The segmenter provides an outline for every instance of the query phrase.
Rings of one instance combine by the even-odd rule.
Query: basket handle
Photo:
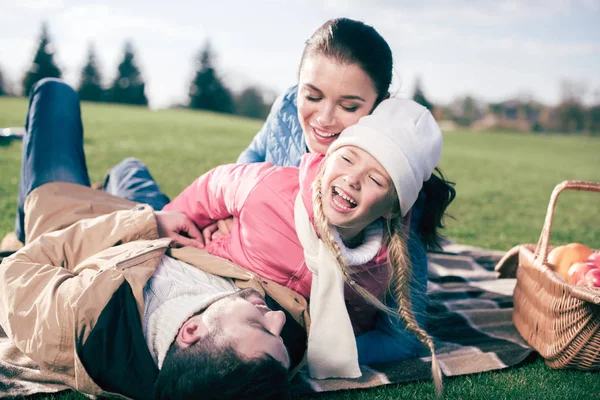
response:
[[[558,196],[563,190],[574,190],[596,192],[600,192],[600,183],[584,181],[567,180],[562,182],[555,187],[551,195],[546,215],[544,224],[534,255],[534,259],[538,259],[539,256],[543,256],[542,263],[547,263],[548,249],[554,213]]]

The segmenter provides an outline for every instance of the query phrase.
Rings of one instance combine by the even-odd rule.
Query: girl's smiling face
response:
[[[399,213],[398,200],[393,183],[388,173],[374,157],[364,150],[354,146],[343,146],[331,153],[327,158],[321,184],[323,212],[329,223],[336,227],[341,236],[345,241],[353,238],[374,221],[382,217],[391,218]]]
[[[370,78],[361,68],[358,64],[343,65],[323,55],[315,55],[304,60],[299,77],[297,100],[299,120],[304,133],[305,140],[310,151],[325,154],[330,145],[346,127],[356,124],[361,117],[369,114],[374,107],[377,97],[377,93]]]

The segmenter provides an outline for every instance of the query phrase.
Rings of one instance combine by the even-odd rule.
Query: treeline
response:
[[[471,95],[460,96],[449,104],[433,104],[425,95],[421,81],[418,77],[412,98],[430,109],[438,121],[443,122],[447,130],[456,127],[466,127],[478,130],[501,130],[546,132],[585,133],[600,134],[600,87],[596,92],[594,104],[588,105],[583,101],[590,88],[582,82],[570,81],[561,82],[561,101],[556,107],[548,106],[533,100],[533,96],[524,93],[506,101],[488,104]],[[227,87],[215,66],[215,53],[209,42],[205,42],[195,59],[195,73],[189,85],[188,100],[184,107],[234,114],[263,119],[268,115],[270,102],[265,99],[264,92],[257,87],[248,87],[236,94]],[[145,90],[145,82],[137,65],[134,48],[131,42],[125,42],[123,57],[118,66],[116,76],[108,86],[103,86],[103,78],[94,48],[89,46],[86,65],[82,68],[77,88],[81,101],[108,102],[147,106],[148,102]],[[30,67],[26,72],[22,81],[22,94],[28,95],[33,85],[42,78],[51,77],[60,78],[62,73],[54,60],[54,48],[50,39],[47,26],[43,23],[38,47]],[[0,69],[0,96],[13,94],[6,83]]]
[[[532,95],[528,93],[522,93],[510,99],[494,103],[487,103],[469,95],[462,96],[457,98],[449,104],[434,104],[427,99],[422,88],[421,81],[418,77],[413,94],[413,99],[428,108],[437,120],[442,123],[447,130],[463,127],[478,130],[497,130],[539,132],[577,133],[595,135],[600,134],[600,88],[596,93],[594,104],[587,105],[584,101],[589,88],[582,82],[565,80],[561,82],[561,99],[559,104],[555,106],[549,106],[534,100]]]
[[[196,58],[196,73],[189,86],[189,108],[242,115],[254,118],[266,118],[270,108],[262,91],[256,87],[248,87],[238,94],[234,94],[224,83],[218,73],[214,64],[215,55],[209,42],[206,42]],[[86,63],[81,71],[77,89],[80,99],[84,101],[117,103],[147,106],[148,102],[145,89],[145,82],[136,61],[134,48],[132,42],[125,42],[123,57],[118,66],[116,76],[109,86],[104,87],[102,74],[94,47],[89,45]],[[43,23],[38,46],[31,65],[26,72],[22,81],[22,94],[28,96],[34,84],[40,80],[48,77],[61,78],[62,74],[54,59],[54,48],[49,34],[47,25]],[[13,95],[7,85],[0,69],[0,95]]]

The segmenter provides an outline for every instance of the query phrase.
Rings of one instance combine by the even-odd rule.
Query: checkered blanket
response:
[[[501,369],[518,364],[533,352],[519,334],[512,322],[513,301],[512,295],[517,279],[497,279],[497,273],[492,269],[505,253],[483,250],[468,246],[449,244],[443,247],[443,252],[428,254],[430,264],[428,290],[429,298],[427,331],[435,338],[437,356],[445,376],[456,376]],[[305,373],[300,373],[293,382],[296,393],[309,393],[374,387],[394,383],[431,379],[431,368],[430,357],[362,367],[363,376],[358,379],[345,379],[313,380]]]
[[[497,279],[497,273],[492,269],[502,256],[502,252],[489,251],[450,243],[439,253],[428,253],[430,262],[428,291],[430,300],[428,309],[429,319],[426,329],[436,340],[437,355],[445,376],[456,376],[501,369],[519,364],[532,352],[512,324],[512,294],[516,281],[512,279]],[[297,393],[309,393],[373,387],[393,383],[430,379],[430,358],[420,358],[398,362],[366,366],[362,366],[363,376],[358,379],[311,380],[305,373],[298,374],[293,382],[293,391]],[[0,328],[0,397],[24,396],[42,392],[56,392],[67,388],[54,381],[51,376],[41,372],[7,340],[4,333]]]

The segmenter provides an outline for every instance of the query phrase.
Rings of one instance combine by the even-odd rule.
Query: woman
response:
[[[298,84],[292,87],[276,100],[266,121],[249,146],[238,158],[238,163],[268,162],[282,166],[299,166],[301,157],[309,151],[324,154],[344,129],[357,123],[360,118],[371,113],[380,102],[390,96],[388,91],[392,80],[393,62],[391,51],[387,43],[374,28],[358,21],[342,18],[328,21],[317,30],[306,43],[300,63]],[[410,213],[410,229],[409,252],[413,268],[412,284],[416,291],[413,297],[414,308],[420,323],[424,322],[426,299],[421,289],[427,285],[427,260],[424,249],[438,249],[440,237],[436,230],[443,227],[442,218],[446,208],[455,197],[454,189],[445,181],[440,171],[436,169],[441,177],[434,175],[425,182],[417,200]],[[406,332],[399,321],[390,321],[388,316],[381,314],[376,323],[365,321],[365,333],[357,337],[360,361],[365,364],[397,360],[402,347],[406,349],[403,359],[419,355],[414,351],[419,341],[411,334]],[[203,232],[205,241],[228,234],[231,226],[231,220],[208,226]],[[390,296],[388,304],[393,305],[393,296]]]

